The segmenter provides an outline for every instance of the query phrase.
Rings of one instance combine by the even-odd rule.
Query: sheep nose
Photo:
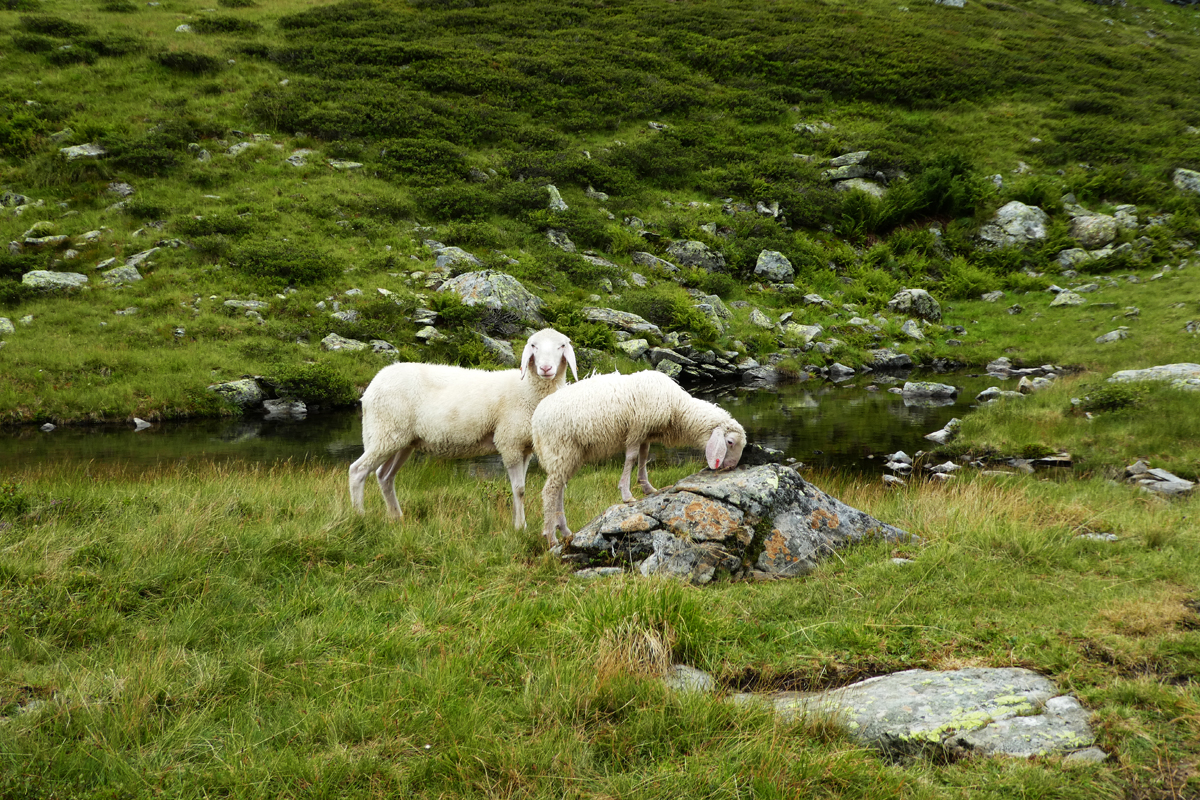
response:
[[[545,366],[540,366],[539,369],[542,375],[546,376],[550,376],[554,371],[554,367],[547,365]]]

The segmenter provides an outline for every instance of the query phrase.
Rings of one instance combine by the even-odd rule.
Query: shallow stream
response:
[[[997,381],[989,376],[952,375],[910,375],[909,380],[930,380],[959,387],[958,399],[947,405],[914,404],[888,390],[887,376],[875,375],[875,383],[861,377],[838,384],[814,379],[769,390],[749,390],[738,387],[699,395],[722,405],[746,427],[749,440],[781,451],[811,467],[843,469],[871,474],[883,472],[881,455],[903,450],[910,454],[931,447],[924,435],[939,429],[953,417],[962,418],[972,410],[975,395]],[[362,454],[360,411],[313,414],[303,421],[269,421],[256,417],[157,424],[135,433],[133,425],[61,426],[47,433],[34,426],[0,430],[0,471],[43,463],[122,462],[135,467],[149,467],[169,462],[311,460],[332,465],[347,465]],[[498,456],[469,460],[463,470],[490,478],[501,470]]]

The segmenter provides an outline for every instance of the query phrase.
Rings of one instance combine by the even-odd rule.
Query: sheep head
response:
[[[705,447],[705,455],[709,468],[715,470],[724,468],[729,469],[736,467],[740,459],[746,440],[744,429],[735,421],[731,420],[726,425],[714,428]]]
[[[538,377],[546,379],[555,379],[565,363],[570,369],[574,379],[578,380],[575,354],[569,338],[554,329],[547,328],[539,331],[529,338],[522,353],[520,368],[520,375],[523,380],[528,370]]]

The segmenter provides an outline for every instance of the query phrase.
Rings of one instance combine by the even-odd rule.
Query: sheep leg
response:
[[[632,503],[635,499],[630,489],[630,483],[633,463],[638,459],[640,448],[637,444],[626,448],[624,468],[618,486],[623,502],[628,503]],[[639,470],[639,481],[641,473]]]
[[[559,542],[556,536],[556,530],[560,530],[566,538],[572,535],[567,525],[564,506],[565,482],[548,477],[542,493],[543,505],[543,534],[551,548],[558,546]]]
[[[376,476],[390,517],[394,519],[400,519],[403,515],[398,503],[395,492],[394,481],[397,471],[407,460],[413,451],[413,447],[409,446],[394,454],[377,469]]]
[[[388,460],[389,456],[370,452],[365,452],[360,458],[353,462],[349,469],[349,486],[353,509],[360,514],[365,514],[364,496],[366,479],[381,463]]]
[[[519,461],[511,465],[506,465],[513,496],[513,523],[514,529],[523,529],[527,526],[524,510],[525,488],[525,479],[530,461],[532,457],[532,450],[520,456]]]
[[[648,478],[647,466],[649,449],[649,442],[643,442],[639,449],[638,462],[639,460],[638,473],[638,481],[645,495],[655,494],[657,490],[650,482]]]

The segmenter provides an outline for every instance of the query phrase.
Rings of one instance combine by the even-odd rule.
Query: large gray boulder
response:
[[[754,272],[757,277],[770,282],[789,282],[793,280],[795,273],[791,262],[780,252],[768,250],[762,250],[758,257]]]
[[[1106,246],[1114,241],[1118,232],[1118,222],[1113,216],[1094,214],[1093,215],[1077,216],[1072,219],[1070,226],[1069,234],[1085,249],[1092,250]]]
[[[244,410],[255,408],[261,405],[268,395],[255,379],[251,378],[242,379],[208,386],[208,390],[217,393],[229,402]]]
[[[1112,383],[1151,381],[1167,381],[1173,388],[1193,390],[1200,390],[1200,364],[1190,363],[1175,363],[1177,364],[1162,365],[1140,370],[1124,370],[1116,372],[1107,380]]]
[[[1200,172],[1179,168],[1173,174],[1173,182],[1176,187],[1184,191],[1200,193]]]
[[[723,255],[712,250],[702,242],[693,240],[674,242],[667,247],[666,255],[679,265],[697,267],[709,272],[723,272],[726,268],[726,263]]]
[[[803,479],[796,470],[776,463],[719,473],[704,470],[635,503],[614,505],[574,534],[563,555],[591,566],[634,565],[642,575],[665,574],[703,585],[722,575],[737,578],[795,577],[810,572],[822,558],[853,543],[866,540],[909,541],[913,536],[834,499]]]
[[[522,321],[543,326],[545,322],[539,311],[545,302],[531,293],[513,276],[494,270],[483,270],[463,274],[444,282],[438,291],[453,291],[459,294],[464,304],[473,306],[480,305],[487,308],[505,310],[513,313]]]
[[[939,672],[916,669],[873,678],[838,689],[812,694],[785,692],[765,696],[744,694],[733,697],[738,703],[768,703],[784,719],[825,718],[863,744],[877,748],[891,757],[926,756],[941,759],[962,757],[969,754],[1022,757],[1080,753],[1093,749],[1095,738],[1089,724],[1089,712],[1073,697],[1061,694],[1050,680],[1032,671],[1019,668],[970,668]],[[1083,756],[1104,759],[1102,750]]]
[[[887,308],[898,313],[922,318],[932,322],[940,322],[942,318],[942,313],[939,302],[924,289],[902,289],[891,298],[887,304]]]
[[[631,257],[634,264],[649,269],[658,270],[667,273],[673,273],[678,272],[678,266],[647,252],[634,252]]]
[[[457,265],[464,265],[468,268],[482,266],[482,261],[472,254],[460,248],[453,246],[440,246],[434,249],[435,259],[435,270],[451,270]]]
[[[1043,240],[1047,237],[1046,227],[1049,220],[1048,216],[1042,209],[1013,200],[999,209],[993,218],[981,228],[979,235],[984,242],[994,247],[1018,247]]]
[[[23,274],[22,279],[22,284],[44,291],[72,291],[85,286],[88,282],[88,277],[80,273],[66,272],[58,272],[43,270],[36,270]]]

